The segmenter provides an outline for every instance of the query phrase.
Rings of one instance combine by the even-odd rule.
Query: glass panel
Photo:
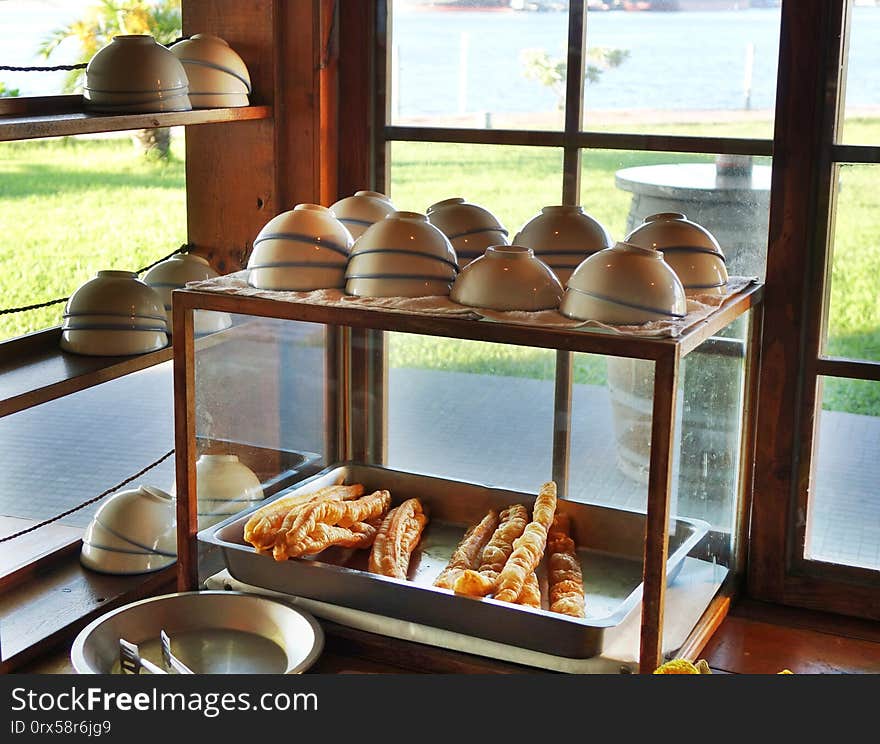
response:
[[[771,138],[773,131],[780,21],[780,2],[747,3],[733,1],[725,2],[676,2],[677,12],[588,12],[584,129],[591,130],[680,135]],[[637,7],[642,3],[623,4]]]
[[[583,150],[582,162],[581,202],[586,212],[603,223],[615,240],[621,240],[649,215],[664,212],[678,212],[710,231],[717,240],[726,257],[728,273],[732,276],[765,276],[769,212],[771,167],[768,158],[755,158],[744,161],[745,175],[730,174],[724,167],[730,160],[710,155],[658,152],[641,152],[598,150]]]
[[[511,239],[519,228],[545,206],[560,203],[562,188],[562,150],[545,148],[435,143],[393,142],[392,146],[390,195],[397,209],[425,212],[430,205],[447,198],[462,197],[487,209],[494,214],[508,231]]]
[[[170,361],[2,418],[0,422],[0,536],[5,536],[62,513],[97,496],[163,456],[174,447],[174,413],[172,389],[172,365]],[[59,546],[58,542],[79,538],[103,500],[68,515],[61,520],[21,538],[0,545],[0,575]],[[172,494],[174,490],[174,457],[170,457],[126,488],[150,485]]]
[[[233,315],[231,328],[204,337],[197,342],[195,368],[197,459],[196,463],[200,529],[208,527],[246,508],[326,465],[325,411],[337,389],[327,375],[325,329],[324,325]]]
[[[880,144],[880,92],[876,84],[876,72],[880,59],[880,50],[876,42],[880,32],[880,4],[855,1],[853,5],[849,41],[848,60],[844,68],[845,82],[845,96],[843,126],[837,140],[846,144]]]
[[[880,165],[844,165],[840,167],[832,251],[832,264],[826,337],[824,350],[827,355],[875,361],[880,361],[880,275],[876,268],[880,263]]]
[[[876,486],[880,473],[877,455],[880,444],[880,383],[873,381],[846,380],[851,398],[859,404],[851,406],[860,409],[858,414],[834,404],[833,386],[845,381],[836,378],[822,377],[819,384],[819,398],[822,402],[822,408],[818,418],[814,443],[813,471],[808,507],[804,558],[880,570],[880,494]]]
[[[388,464],[392,467],[532,493],[552,477],[551,464],[552,453],[555,352],[544,349],[388,332],[389,381],[388,386]]]
[[[0,292],[3,308],[18,308],[68,296],[101,269],[137,270],[172,252],[187,240],[183,128],[148,130],[150,134],[168,135],[170,146],[168,158],[145,154],[135,132],[120,135],[67,137],[0,144],[0,232],[4,237],[0,249]],[[0,340],[61,324],[63,302],[46,308],[0,316]]]
[[[561,129],[563,125],[562,102],[564,97],[568,15],[560,5],[551,12],[516,11],[516,3],[497,2],[479,3],[480,9],[464,7],[470,3],[427,2],[422,0],[397,0],[391,4],[391,80],[389,86],[392,125],[448,126],[476,128]]]
[[[38,1],[0,2],[0,48],[4,52],[0,64],[5,66],[26,67],[69,66],[88,62],[94,53],[118,34],[135,34],[152,33],[160,43],[168,44],[181,36],[180,0],[130,0],[111,2],[96,0],[50,0]],[[79,92],[83,78],[83,69],[69,71],[28,71],[20,72],[0,71],[0,95],[43,96]]]

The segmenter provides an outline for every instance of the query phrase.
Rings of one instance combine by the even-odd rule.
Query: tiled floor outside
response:
[[[164,454],[173,447],[173,414],[170,363],[0,420],[0,514],[42,520],[92,497]],[[390,373],[389,465],[533,492],[551,474],[552,383],[516,378],[488,378],[467,374],[396,368]],[[811,557],[880,568],[880,497],[876,484],[880,478],[880,419],[826,411],[822,413],[818,454],[818,477],[813,494],[809,548]],[[620,470],[611,407],[607,387],[576,385],[573,400],[570,498],[634,509],[644,508],[646,486]],[[723,524],[730,518],[730,506],[679,491],[677,512]],[[140,481],[171,491],[175,480],[172,457]],[[97,504],[66,517],[63,523],[85,527]],[[302,402],[286,401],[284,415],[292,417]],[[453,396],[438,394],[439,389],[455,392]]]

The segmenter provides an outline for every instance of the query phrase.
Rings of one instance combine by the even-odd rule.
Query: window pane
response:
[[[848,57],[845,69],[845,105],[842,131],[839,135],[839,141],[848,144],[880,144],[880,89],[877,85],[877,69],[880,64],[880,48],[876,43],[880,35],[880,5],[855,2],[852,11]]]
[[[389,412],[387,460],[389,467],[445,476],[453,479],[536,493],[542,483],[551,478],[555,352],[545,349],[387,332],[389,361],[388,407]]]
[[[183,128],[148,131],[170,136],[170,153],[166,159],[147,154],[132,141],[136,133],[98,137],[88,136],[58,138],[0,144],[0,292],[3,308],[18,308],[69,296],[76,288],[103,269],[137,270],[172,252],[187,240]],[[0,316],[0,340],[60,324],[64,303],[42,309]]]
[[[560,10],[553,12],[516,11],[499,3],[497,9],[490,11],[445,7],[443,3],[411,2],[393,2],[392,6],[390,103],[392,124],[489,128],[561,129],[563,124],[561,102],[564,95],[568,14]]]
[[[876,486],[880,473],[877,454],[880,449],[880,382],[820,378],[819,396],[822,403],[814,444],[813,472],[808,509],[806,540],[804,555],[808,559],[876,569],[880,569],[880,493]],[[833,402],[833,387],[845,383],[852,399],[859,402],[860,413],[851,412]]]
[[[562,188],[562,151],[555,149],[532,147],[518,147],[436,143],[394,142],[392,146],[390,195],[397,209],[425,212],[430,205],[447,198],[462,197],[487,209],[494,214],[508,231],[511,239],[519,228],[545,206],[560,203]]]
[[[880,360],[880,273],[876,270],[880,262],[880,165],[845,165],[840,167],[833,248],[825,351],[828,355],[876,361]]]
[[[585,130],[709,136],[772,137],[775,100],[780,21],[779,2],[761,3],[769,7],[748,7],[749,3],[731,2],[712,3],[679,3],[679,12],[588,12],[587,35],[588,50],[584,124]]]
[[[753,158],[751,176],[731,177],[717,173],[713,155],[602,150],[584,150],[582,158],[581,202],[586,212],[604,224],[615,240],[621,240],[648,215],[664,212],[678,212],[710,231],[718,241],[726,257],[730,276],[765,276],[769,208],[770,166],[767,158]]]

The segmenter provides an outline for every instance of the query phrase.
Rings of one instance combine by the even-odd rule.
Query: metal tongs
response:
[[[138,645],[121,638],[119,639],[120,653],[120,666],[123,674],[140,674],[141,670],[143,669],[153,674],[168,674],[165,670],[147,659],[143,658],[140,654]]]
[[[195,674],[190,668],[171,653],[170,639],[163,628],[160,632],[161,646],[163,659],[166,669],[170,672],[174,672],[178,674]]]

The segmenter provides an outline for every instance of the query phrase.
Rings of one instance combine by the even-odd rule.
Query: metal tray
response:
[[[493,600],[467,597],[432,585],[469,525],[479,521],[490,508],[500,509],[516,502],[532,507],[535,495],[356,463],[341,463],[329,467],[275,497],[312,490],[336,483],[363,483],[367,490],[389,489],[393,505],[417,496],[427,509],[430,519],[411,561],[409,579],[402,580],[371,574],[366,569],[368,551],[331,548],[312,558],[277,562],[270,556],[260,555],[243,538],[243,528],[251,513],[268,501],[198,533],[199,540],[220,548],[229,573],[238,581],[265,588],[569,658],[590,658],[601,653],[604,629],[619,625],[641,602],[645,520],[644,513],[560,500],[557,509],[571,516],[573,536],[578,544],[586,594],[587,618],[581,619]],[[684,558],[705,536],[710,525],[700,520],[679,518],[671,520],[667,577],[671,583],[681,568]],[[538,571],[544,590],[546,586],[542,564]]]

